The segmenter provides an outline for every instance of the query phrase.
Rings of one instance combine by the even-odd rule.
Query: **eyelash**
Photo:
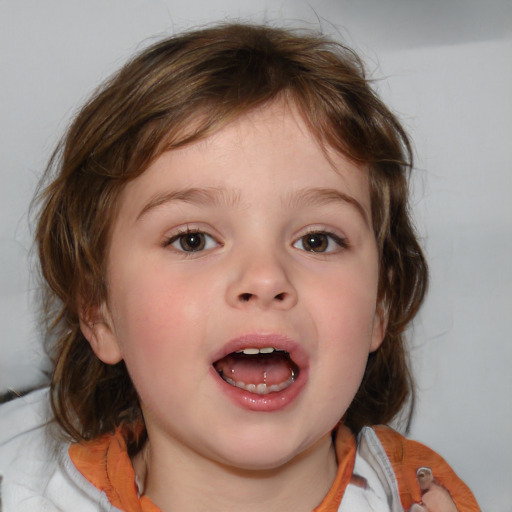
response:
[[[320,254],[328,254],[338,252],[342,250],[348,249],[350,246],[347,238],[340,236],[332,231],[324,230],[316,230],[312,229],[301,236],[293,243],[293,247],[298,248],[296,244],[302,243],[302,250],[313,253]],[[337,249],[331,250],[316,251],[312,249],[307,250],[304,246],[304,243],[307,237],[319,236],[318,235],[324,236],[328,239],[327,243],[334,242],[338,247]],[[327,244],[327,248],[329,247]]]
[[[335,253],[349,248],[349,244],[347,239],[333,232],[326,230],[317,230],[311,229],[293,242],[292,247],[308,252],[319,254],[326,254]],[[176,242],[180,241],[181,248],[175,247],[173,248],[184,255],[190,256],[213,248],[208,246],[213,241],[217,246],[220,245],[212,236],[205,232],[198,229],[191,229],[187,228],[176,233],[164,241],[163,246],[166,247],[173,246]],[[313,246],[309,249],[305,247],[305,243],[311,244],[312,240],[315,236],[319,236],[326,237],[327,244],[324,248],[319,246],[322,250],[316,250]],[[186,243],[191,250],[187,250],[184,246],[186,235],[201,235],[197,249],[191,246],[190,241]],[[331,242],[335,243],[338,248],[328,249]],[[301,244],[302,247],[298,247],[297,244]],[[307,242],[308,236],[311,239]]]
[[[181,253],[185,255],[191,255],[213,248],[205,246],[209,244],[208,239],[212,241],[217,245],[219,244],[212,236],[207,233],[198,229],[188,229],[179,231],[170,237],[164,240],[163,246],[166,247],[172,246],[174,243],[180,241],[181,249],[175,246],[174,249]],[[191,250],[186,250],[183,245],[184,239],[187,235],[200,235],[203,237],[202,244],[204,244],[197,249],[191,248]]]

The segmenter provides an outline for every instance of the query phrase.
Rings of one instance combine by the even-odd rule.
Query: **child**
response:
[[[370,89],[358,58],[350,51],[321,37],[262,27],[227,24],[170,38],[144,51],[101,88],[78,115],[48,169],[56,169],[42,193],[37,237],[42,273],[48,286],[46,309],[54,337],[52,349],[55,365],[49,396],[55,420],[68,438],[50,442],[41,407],[46,391],[5,405],[3,415],[15,420],[23,408],[35,411],[19,433],[4,434],[4,449],[17,460],[3,473],[4,512],[32,510],[129,511],[399,511],[462,512],[479,510],[472,494],[438,455],[385,427],[412,399],[412,383],[404,351],[403,332],[420,307],[427,286],[427,268],[412,227],[407,207],[407,172],[412,165],[410,145],[401,125]]]

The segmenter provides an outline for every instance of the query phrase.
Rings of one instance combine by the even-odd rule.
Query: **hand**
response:
[[[409,512],[458,512],[456,507],[448,491],[440,484],[435,480],[431,469],[427,467],[420,467],[417,471],[416,475],[422,494],[422,501],[418,504],[413,504]]]

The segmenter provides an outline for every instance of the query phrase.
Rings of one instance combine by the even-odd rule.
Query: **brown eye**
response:
[[[293,247],[309,252],[318,253],[329,253],[338,252],[349,247],[347,239],[341,237],[331,232],[317,231],[319,232],[311,232],[299,238],[293,245]]]
[[[170,246],[179,251],[189,253],[198,252],[214,248],[220,244],[211,236],[206,233],[198,231],[188,231],[186,232],[178,233],[167,241],[166,240],[165,246]]]
[[[205,237],[204,233],[194,232],[184,234],[179,237],[179,244],[181,249],[188,252],[194,252],[203,250],[206,244]]]
[[[325,252],[329,245],[329,238],[327,234],[323,233],[312,233],[305,236],[301,239],[304,250],[312,252]]]

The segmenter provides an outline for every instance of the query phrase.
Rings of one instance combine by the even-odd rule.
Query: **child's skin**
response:
[[[329,149],[327,156],[293,107],[281,100],[239,119],[204,141],[162,155],[139,177],[125,186],[113,228],[108,261],[108,304],[83,313],[81,327],[98,357],[109,364],[124,359],[140,397],[149,440],[133,464],[151,500],[164,511],[177,510],[239,511],[276,510],[312,511],[327,493],[336,474],[336,460],[331,433],[348,408],[361,382],[368,354],[379,347],[385,333],[385,319],[377,302],[378,254],[371,219],[371,206],[367,170]],[[212,364],[235,349],[274,347],[288,350],[301,370],[293,384],[283,391],[260,396],[225,383]],[[186,252],[180,243],[188,243],[201,250]],[[178,234],[188,231],[204,233],[192,237]],[[310,243],[305,235],[316,233]]]

